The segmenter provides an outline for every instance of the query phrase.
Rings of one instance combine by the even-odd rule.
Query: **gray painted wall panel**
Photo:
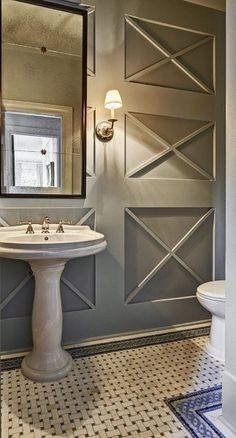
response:
[[[197,282],[189,272],[175,260],[168,261],[160,276],[156,275],[129,303],[124,302],[129,293],[159,260],[164,251],[155,243],[128,218],[127,209],[131,210],[149,226],[158,235],[165,236],[168,244],[180,239],[187,228],[213,207],[211,215],[192,236],[194,243],[186,241],[178,254],[190,268],[205,279],[210,279],[212,265],[216,259],[216,276],[221,279],[224,274],[224,131],[222,127],[224,95],[224,72],[221,65],[224,42],[224,13],[189,4],[181,0],[92,0],[87,3],[96,8],[96,76],[90,47],[90,57],[88,85],[88,103],[89,107],[87,200],[69,200],[1,199],[0,216],[11,224],[31,218],[38,221],[47,213],[52,220],[67,219],[76,223],[84,217],[84,221],[105,234],[108,242],[107,250],[97,256],[71,262],[65,269],[62,295],[64,315],[63,342],[67,344],[87,339],[166,327],[174,325],[204,320],[210,316],[198,304],[194,295]],[[181,29],[178,43],[180,48],[183,36],[202,37],[202,33],[216,37],[216,93],[189,91],[172,88],[172,82],[170,88],[161,87],[155,75],[155,86],[132,82],[125,78],[125,20],[126,16],[137,17],[141,20],[151,20],[154,27],[160,29],[160,23],[171,25],[168,35],[174,34],[173,25],[195,31],[186,33]],[[182,151],[195,167],[179,158],[174,161],[166,160],[165,174],[157,175],[155,166],[152,176],[145,170],[145,175],[128,176],[126,172],[161,150],[157,139],[133,123],[131,133],[125,125],[125,118],[138,113],[150,129],[167,136],[165,140],[173,141],[186,135],[187,126],[198,127],[202,123],[214,122],[216,126],[216,181],[199,173],[196,165],[210,174],[214,165],[212,127],[189,142]],[[7,304],[2,322],[2,346],[4,350],[24,349],[31,345],[30,317],[27,312],[32,301],[33,286],[30,281],[23,292],[24,298],[21,303],[23,313],[17,315],[13,299]],[[105,145],[94,139],[93,127],[95,119],[99,121],[109,117],[109,112],[103,108],[105,93],[110,88],[118,88],[122,96],[124,105],[117,113],[118,120],[113,141]],[[151,43],[134,29],[129,49],[126,53],[129,73],[136,72],[139,65],[135,57],[139,52],[131,50],[134,43],[140,42],[140,54]],[[10,274],[4,271],[4,261],[0,271],[1,286],[7,296],[15,285],[10,283]],[[208,48],[200,59],[199,73],[203,82],[212,71],[203,69]],[[216,258],[212,251],[213,219],[214,213],[216,225]],[[150,48],[146,57],[141,58],[145,69],[156,52]],[[188,61],[197,73],[196,66],[199,62],[191,55]],[[17,282],[24,279],[27,269],[22,265]],[[21,265],[10,261],[11,273]],[[145,249],[145,258],[136,252],[141,246]],[[176,280],[166,284],[166,277]],[[182,288],[176,287],[181,278]],[[171,179],[177,172],[179,179]],[[171,228],[172,218],[176,234]],[[196,253],[191,250],[196,243]],[[207,87],[212,86],[210,78]],[[177,170],[177,162],[182,161]],[[129,248],[128,259],[125,254]]]

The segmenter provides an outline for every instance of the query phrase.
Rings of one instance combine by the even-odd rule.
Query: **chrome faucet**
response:
[[[49,224],[50,222],[48,216],[47,216],[43,218],[42,227],[42,233],[49,233]]]

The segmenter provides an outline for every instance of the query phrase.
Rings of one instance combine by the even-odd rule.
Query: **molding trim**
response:
[[[0,219],[0,227],[7,227],[11,225],[5,221],[1,216]]]

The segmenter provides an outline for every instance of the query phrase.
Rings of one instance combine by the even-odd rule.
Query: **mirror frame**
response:
[[[68,198],[79,198],[86,199],[86,158],[87,116],[87,51],[88,43],[87,45],[88,31],[88,9],[79,5],[74,4],[71,2],[57,0],[56,2],[45,0],[13,0],[19,2],[43,7],[51,9],[59,10],[82,16],[83,30],[82,63],[83,61],[82,72],[82,98],[81,137],[82,141],[81,150],[81,194],[61,194],[57,195],[51,194],[32,194],[10,193],[6,193],[2,192],[2,153],[0,153],[0,197],[11,198],[51,198],[55,199]],[[1,111],[0,118],[1,123],[0,130],[1,140],[3,127],[2,122],[2,73],[1,75],[0,85],[1,91],[1,98],[0,107]],[[2,34],[0,40],[1,44],[0,61],[1,67],[3,62],[2,55]],[[1,26],[2,24],[2,17],[1,19]],[[1,143],[1,150],[2,148],[2,141]]]

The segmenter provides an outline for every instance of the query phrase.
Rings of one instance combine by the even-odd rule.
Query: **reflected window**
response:
[[[9,162],[11,171],[9,175],[9,185],[17,187],[37,187],[41,188],[50,187],[61,187],[62,182],[61,157],[61,147],[62,125],[61,117],[57,117],[45,115],[38,115],[9,112],[5,112],[5,140],[7,161]]]
[[[57,137],[46,137],[29,135],[13,134],[12,138],[13,176],[13,186],[30,187],[59,187],[59,168],[58,163],[59,155],[59,146]]]

